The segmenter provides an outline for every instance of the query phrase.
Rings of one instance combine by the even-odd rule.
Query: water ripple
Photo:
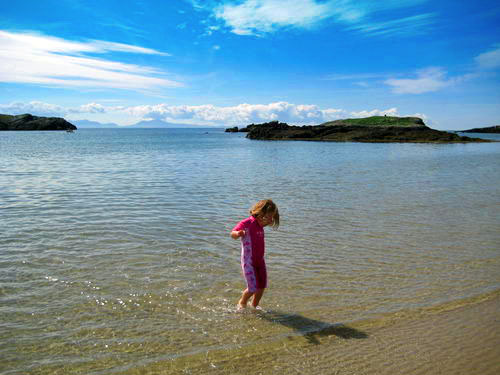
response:
[[[191,359],[206,351],[235,350],[256,345],[267,347],[289,335],[288,327],[234,313],[235,303],[243,286],[240,275],[238,242],[229,239],[229,230],[246,215],[250,205],[260,198],[272,197],[279,205],[283,223],[278,231],[266,231],[269,286],[263,300],[264,306],[290,311],[328,324],[366,319],[465,298],[500,288],[499,226],[499,145],[386,145],[291,142],[254,142],[213,130],[204,138],[194,131],[85,131],[72,134],[13,133],[1,136],[0,235],[0,350],[6,373],[26,372],[99,374],[110,369],[125,373],[146,369],[156,361]]]

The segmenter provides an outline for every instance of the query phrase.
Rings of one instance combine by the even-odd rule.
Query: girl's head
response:
[[[250,210],[250,214],[257,219],[262,226],[270,225],[275,228],[279,228],[279,212],[277,207],[275,203],[269,199],[265,199],[267,200],[262,200],[256,203]]]

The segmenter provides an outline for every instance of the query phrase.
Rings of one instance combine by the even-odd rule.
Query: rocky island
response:
[[[487,127],[479,128],[475,128],[467,130],[462,131],[462,132],[469,133],[500,133],[500,125],[496,125],[496,126]]]
[[[373,116],[367,118],[347,119],[328,122],[319,125],[309,126],[293,126],[276,121],[260,124],[252,124],[243,129],[239,130],[232,128],[231,132],[238,131],[248,131],[247,138],[258,140],[292,140],[365,142],[401,142],[434,143],[473,142],[491,142],[487,140],[460,136],[456,134],[432,129],[426,126],[420,118],[412,117]]]
[[[15,115],[0,114],[0,131],[73,131],[78,128],[62,118],[56,117],[40,117],[29,114]]]

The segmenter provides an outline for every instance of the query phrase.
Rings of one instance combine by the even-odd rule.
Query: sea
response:
[[[327,338],[339,340],[368,338],[372,329],[469,305],[500,296],[500,143],[429,144],[280,141],[251,141],[242,133],[226,133],[221,128],[202,129],[84,129],[73,132],[0,132],[0,374],[184,374],[231,373],[243,359],[261,357],[269,371],[279,367],[280,350],[302,350]],[[280,210],[281,221],[279,229],[266,228],[266,255],[269,283],[261,302],[262,310],[237,312],[236,305],[244,285],[240,268],[240,244],[228,236],[235,224],[249,215],[248,209],[260,199],[272,198]],[[500,141],[499,135],[474,135]]]

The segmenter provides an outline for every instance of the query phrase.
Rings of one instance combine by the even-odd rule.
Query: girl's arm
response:
[[[244,236],[245,235],[245,231],[244,230],[240,230],[238,231],[232,231],[230,234],[231,238],[235,239],[235,240],[239,238]]]

